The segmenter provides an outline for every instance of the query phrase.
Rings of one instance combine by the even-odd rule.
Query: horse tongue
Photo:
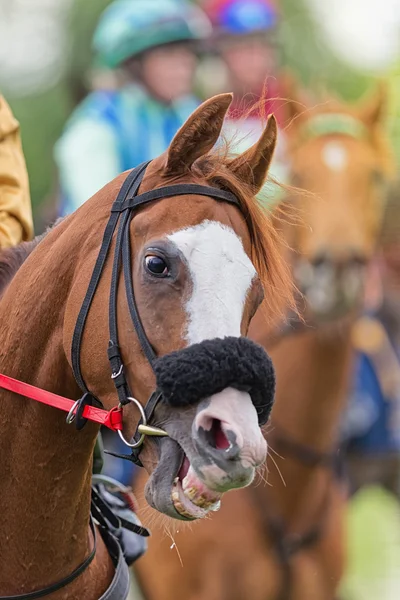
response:
[[[183,481],[188,472],[190,467],[190,463],[187,457],[186,455],[178,474],[178,477],[181,482]]]

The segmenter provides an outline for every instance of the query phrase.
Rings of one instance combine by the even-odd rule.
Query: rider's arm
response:
[[[57,143],[55,149],[55,157],[59,170],[61,188],[67,200],[69,213],[76,209],[101,188],[119,174],[121,169],[117,142],[114,131],[107,123],[95,121],[91,119],[85,119],[70,125]]]
[[[28,176],[25,163],[19,131],[19,124],[13,116],[9,107],[2,96],[0,96],[0,248],[16,245],[22,241],[31,239],[33,235],[33,226]]]

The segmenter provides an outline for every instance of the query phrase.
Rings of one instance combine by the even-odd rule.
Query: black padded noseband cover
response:
[[[273,405],[275,386],[275,374],[271,359],[262,347],[245,337],[227,337],[203,341],[199,343],[156,359],[154,366],[157,382],[157,388],[162,394],[162,400],[172,406],[181,407],[197,403],[201,400],[213,394],[220,392],[227,387],[231,387],[248,392],[257,411],[260,425],[266,424]]]

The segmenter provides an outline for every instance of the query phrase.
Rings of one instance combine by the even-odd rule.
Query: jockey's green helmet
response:
[[[176,42],[197,41],[208,38],[211,34],[212,28],[209,19],[201,9],[189,2],[182,0],[117,0],[108,6],[101,16],[93,37],[93,48],[96,55],[96,61],[99,65],[113,69],[118,67],[128,59],[139,55],[149,49]]]

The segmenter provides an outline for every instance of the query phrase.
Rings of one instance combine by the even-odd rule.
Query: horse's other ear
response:
[[[167,175],[176,174],[180,174],[188,171],[196,160],[211,150],[217,141],[220,134],[225,116],[232,101],[232,94],[224,93],[213,97],[201,104],[177,132],[171,143],[167,152],[167,159],[165,168]]]
[[[277,123],[274,115],[270,115],[263,133],[257,143],[256,143],[247,150],[231,161],[228,166],[231,171],[233,171],[238,178],[252,185],[255,193],[259,191],[265,182],[276,144],[277,138]]]
[[[388,101],[388,89],[387,85],[384,81],[380,81],[373,91],[368,93],[367,97],[362,100],[356,108],[360,119],[362,121],[368,126],[376,125],[382,121],[386,113]]]

